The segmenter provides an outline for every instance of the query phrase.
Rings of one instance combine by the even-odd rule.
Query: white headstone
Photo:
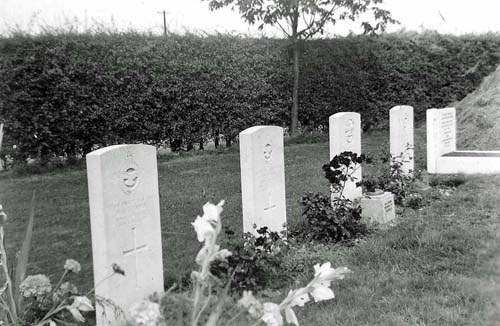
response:
[[[4,127],[3,123],[1,124],[0,125],[0,150],[1,152],[3,137],[3,127]]]
[[[115,145],[92,152],[86,155],[90,208],[94,277],[96,296],[110,300],[126,313],[132,304],[156,292],[161,294],[164,289],[158,183],[158,179],[155,147],[147,145]],[[124,315],[120,315],[110,306],[96,304],[97,325],[125,325]],[[125,276],[115,275],[103,282],[112,272],[112,264],[118,264],[125,272]]]
[[[390,111],[390,154],[395,160],[402,163],[401,167],[403,172],[408,175],[414,170],[414,130],[413,107],[409,106],[395,106]]]
[[[330,116],[329,121],[330,153],[330,159],[339,154],[345,151],[349,151],[361,155],[361,122],[359,113],[351,112],[341,112]],[[345,198],[352,200],[362,197],[362,188],[356,186],[356,183],[361,181],[362,176],[361,167],[359,165],[353,175],[355,179],[354,181],[347,181],[343,194]]]
[[[4,127],[3,123],[1,124],[0,125],[0,154],[2,149],[3,135],[3,127]],[[0,157],[0,170],[1,172],[4,168],[4,163],[2,159]]]
[[[427,169],[429,173],[435,173],[436,169],[436,165],[438,158],[444,154],[456,151],[456,113],[455,108],[446,108],[442,109],[429,109],[426,113],[427,139]]]
[[[283,226],[286,222],[286,207],[284,157],[283,128],[276,126],[255,126],[242,131],[239,135],[242,197],[243,227],[244,232],[250,232],[258,234],[254,231],[266,225],[270,230],[278,232],[283,230]]]

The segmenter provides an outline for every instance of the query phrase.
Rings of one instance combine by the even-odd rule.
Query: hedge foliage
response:
[[[192,148],[193,144],[219,138],[221,133],[230,144],[242,129],[259,124],[288,125],[291,104],[292,82],[291,52],[286,41],[275,39],[256,39],[230,35],[199,36],[195,35],[172,35],[161,37],[130,33],[126,34],[69,34],[13,37],[0,39],[0,120],[5,122],[7,142],[15,145],[18,158],[36,157],[71,156],[87,153],[94,148],[119,143],[169,144],[174,148]],[[444,106],[463,97],[477,86],[482,78],[494,69],[500,56],[500,35],[462,36],[445,36],[433,33],[399,33],[376,37],[360,36],[311,41],[303,45],[301,73],[299,120],[304,128],[325,129],[329,115],[341,111],[361,112],[365,129],[386,124],[387,111],[396,104],[414,105],[417,119],[422,119],[427,108]]]

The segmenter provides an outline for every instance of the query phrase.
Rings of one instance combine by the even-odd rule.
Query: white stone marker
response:
[[[360,201],[360,205],[362,209],[362,213],[361,214],[364,220],[364,222],[369,224],[374,223],[384,224],[391,221],[395,219],[395,214],[394,195],[389,192],[381,192],[380,194],[372,195],[365,195]]]
[[[132,304],[156,292],[161,294],[164,290],[161,234],[157,168],[155,147],[147,145],[116,145],[93,151],[86,155],[91,220],[94,278],[94,283],[97,287],[95,292],[97,297],[109,299],[126,313]],[[96,304],[96,317],[97,325],[125,325],[125,317],[111,307]],[[116,262],[125,272],[125,276],[115,275],[102,283],[99,283],[113,273],[112,266]]]
[[[410,175],[414,170],[414,130],[413,107],[409,106],[394,106],[390,111],[390,154],[394,160],[402,163],[401,169],[406,175]]]
[[[427,109],[427,169],[429,173],[448,174],[455,174],[459,173],[468,174],[500,174],[500,151],[483,151],[457,150],[456,145],[456,113],[455,108],[446,108],[442,109]]]
[[[3,127],[4,127],[3,123],[1,124],[0,125],[0,150],[1,152],[3,137]]]
[[[286,221],[286,205],[284,159],[283,128],[276,126],[254,126],[239,133],[242,198],[243,222],[243,231],[255,234],[257,229],[266,226],[272,231],[281,232]],[[258,227],[253,228],[254,224]]]
[[[361,122],[359,113],[351,112],[341,112],[330,116],[329,120],[330,154],[330,159],[339,154],[345,151],[350,151],[359,155],[361,154]],[[359,165],[353,176],[356,178],[354,182],[348,180],[343,193],[344,197],[352,201],[362,196],[362,187],[356,187],[356,183],[361,181],[362,177],[361,167]]]
[[[3,123],[1,124],[0,125],[0,153],[1,153],[3,137],[3,127],[4,127]],[[4,169],[3,166],[4,163],[0,157],[0,171],[2,171]]]
[[[427,169],[429,173],[435,173],[438,158],[447,153],[454,152],[456,151],[456,113],[455,108],[449,107],[451,108],[438,109],[430,109],[426,111],[427,139]]]

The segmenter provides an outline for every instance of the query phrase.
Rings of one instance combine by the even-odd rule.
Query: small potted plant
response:
[[[367,177],[362,179],[362,181],[357,184],[360,185],[364,188],[366,196],[375,196],[380,195],[384,193],[379,187],[378,189],[379,183],[377,179],[378,178],[371,177]]]

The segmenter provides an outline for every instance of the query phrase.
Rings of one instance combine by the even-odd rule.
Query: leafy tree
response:
[[[260,21],[259,30],[266,25],[277,26],[291,42],[293,49],[293,60],[294,72],[293,95],[291,115],[291,133],[293,134],[297,131],[298,123],[298,100],[299,78],[299,45],[301,41],[309,39],[318,34],[323,34],[328,23],[334,24],[345,19],[355,21],[362,13],[373,12],[375,26],[366,21],[362,23],[365,33],[373,33],[384,30],[387,23],[398,23],[391,16],[390,12],[377,6],[384,0],[201,0],[208,1],[210,10],[216,10],[229,5],[232,9],[238,8],[242,18],[250,25]]]

